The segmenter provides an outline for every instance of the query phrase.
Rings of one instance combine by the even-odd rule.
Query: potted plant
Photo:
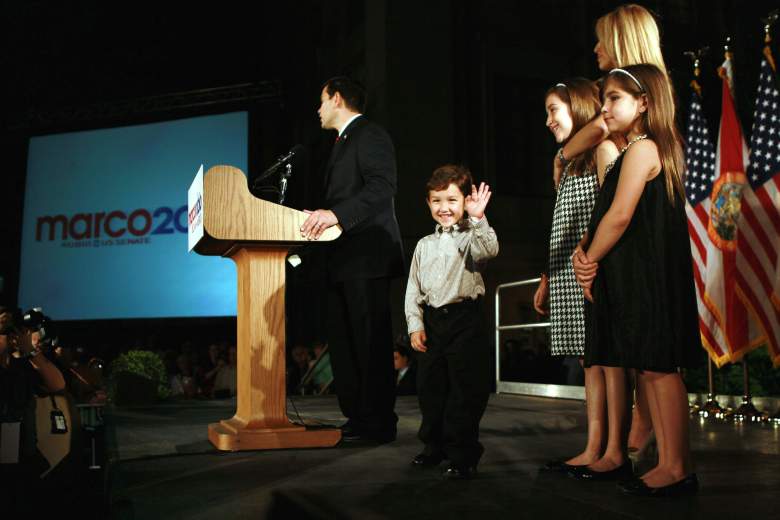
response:
[[[169,390],[166,370],[163,362],[159,355],[151,351],[139,350],[131,350],[120,355],[111,365],[111,384],[109,390],[109,397],[116,405],[137,405],[150,404],[169,395]]]

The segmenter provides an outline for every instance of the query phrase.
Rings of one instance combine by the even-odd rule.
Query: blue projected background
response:
[[[30,139],[22,237],[19,305],[24,309],[40,305],[54,320],[169,317],[227,316],[236,314],[236,273],[234,263],[226,258],[201,256],[187,251],[187,190],[202,163],[205,171],[213,165],[228,164],[247,171],[248,113],[238,112],[143,125],[36,137]]]

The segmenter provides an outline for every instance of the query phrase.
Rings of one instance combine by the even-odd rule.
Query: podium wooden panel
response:
[[[208,425],[208,438],[217,449],[229,451],[260,449],[331,447],[339,442],[341,434],[338,428],[309,429],[289,422],[286,411],[285,365],[285,259],[291,246],[309,242],[300,236],[300,228],[307,217],[305,213],[256,198],[247,190],[247,178],[240,170],[229,166],[214,166],[205,173],[203,184],[203,209],[204,235],[194,248],[197,253],[205,255],[219,255],[231,258],[236,263],[238,288],[237,295],[237,410],[232,418]],[[334,240],[342,233],[338,227],[331,227],[320,237],[320,241]]]

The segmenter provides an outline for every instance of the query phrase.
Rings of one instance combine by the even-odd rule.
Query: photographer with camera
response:
[[[11,504],[11,510],[35,510],[37,506],[24,498],[34,492],[36,480],[47,463],[38,452],[36,444],[35,398],[37,393],[51,394],[64,391],[65,381],[61,372],[43,353],[42,347],[46,341],[45,318],[39,311],[31,311],[23,315],[11,307],[0,306],[0,480],[12,484],[3,488],[3,493],[9,493],[8,497],[2,497],[5,505]]]

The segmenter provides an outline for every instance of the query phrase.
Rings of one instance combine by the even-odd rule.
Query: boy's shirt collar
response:
[[[444,227],[440,224],[437,223],[435,229],[435,235],[439,236],[443,233],[455,233],[466,230],[470,228],[479,223],[483,219],[476,219],[473,217],[467,216],[452,226],[448,227]]]
[[[468,219],[463,219],[457,223],[452,226],[447,227],[441,226],[443,225],[437,223],[435,229],[435,233],[438,237],[444,233],[453,233],[461,231],[467,227],[466,223]]]

